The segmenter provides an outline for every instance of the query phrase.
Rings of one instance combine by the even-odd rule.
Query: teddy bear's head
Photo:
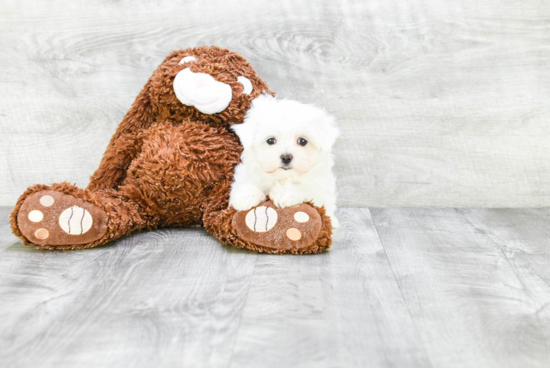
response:
[[[273,94],[268,88],[267,84],[259,78],[255,71],[242,56],[228,50],[213,46],[206,46],[176,51],[169,55],[154,73],[149,82],[149,96],[154,110],[161,119],[179,120],[190,119],[215,126],[227,126],[243,122],[243,118],[250,106],[251,101],[263,93]]]

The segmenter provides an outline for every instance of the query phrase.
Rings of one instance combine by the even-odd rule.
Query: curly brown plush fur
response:
[[[232,222],[236,211],[227,207],[234,168],[239,162],[242,148],[236,135],[229,129],[231,125],[241,123],[253,99],[264,93],[273,94],[241,55],[216,47],[200,47],[172,52],[152,75],[126,115],[111,140],[100,164],[86,189],[80,189],[68,183],[31,186],[19,199],[11,215],[11,226],[14,234],[21,238],[24,244],[44,249],[77,249],[94,247],[141,229],[152,229],[157,227],[203,225],[211,233],[224,243],[256,251],[275,253],[317,253],[331,246],[331,224],[323,209],[315,208],[321,217],[322,226],[314,241],[306,244],[278,248],[263,246],[242,238]],[[45,239],[33,236],[35,223],[28,220],[33,205],[47,215],[59,217],[60,209],[42,207],[38,201],[41,192],[54,191],[65,201],[83,200],[90,205],[91,210],[105,215],[106,224],[95,222],[94,227],[101,225],[107,229],[99,239],[82,244],[75,235],[73,244],[56,243],[55,230],[51,228]],[[194,107],[182,104],[175,95],[173,87],[174,78],[183,68],[190,68],[193,73],[205,73],[230,86],[233,94],[228,107],[220,113],[205,115]],[[244,95],[242,85],[236,80],[240,76],[245,76],[252,82],[253,92]],[[197,61],[184,65],[178,64],[184,56],[194,56]]]

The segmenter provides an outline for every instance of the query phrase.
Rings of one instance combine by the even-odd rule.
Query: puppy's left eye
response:
[[[269,144],[267,145],[274,145],[276,143],[276,139],[274,138],[270,138],[265,141]]]
[[[308,142],[307,140],[303,138],[299,138],[297,142],[298,144],[302,146],[306,146]]]

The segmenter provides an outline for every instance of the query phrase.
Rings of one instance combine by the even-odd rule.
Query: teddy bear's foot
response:
[[[43,190],[32,194],[25,199],[21,206],[17,215],[17,225],[21,233],[33,244],[46,248],[55,248],[60,245],[65,247],[73,244],[76,248],[80,248],[85,244],[91,243],[103,237],[107,230],[107,214],[101,208],[74,196],[51,190]]]
[[[272,201],[267,201],[248,211],[240,211],[235,213],[232,220],[233,226],[239,238],[249,244],[245,248],[254,248],[259,251],[274,253],[296,253],[300,254],[317,253],[324,251],[331,246],[330,229],[330,220],[327,215],[322,216],[316,208],[307,203],[287,208],[277,208]],[[321,232],[326,227],[328,231]]]

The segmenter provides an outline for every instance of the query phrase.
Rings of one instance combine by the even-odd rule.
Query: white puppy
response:
[[[242,124],[233,125],[232,129],[236,132],[243,146],[242,161],[236,168],[230,196],[229,205],[240,211],[248,210],[265,201],[267,194],[277,207],[283,208],[311,201],[317,206],[324,206],[331,219],[333,228],[339,227],[338,221],[334,216],[336,208],[336,187],[335,178],[332,172],[333,160],[331,149],[339,134],[334,118],[321,109],[289,100],[279,100],[267,95],[262,95],[254,100]]]

